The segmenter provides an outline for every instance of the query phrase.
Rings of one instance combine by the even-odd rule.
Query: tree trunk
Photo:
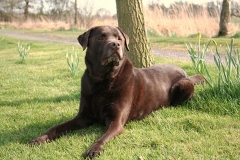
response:
[[[25,4],[26,2],[24,9],[24,20],[26,21],[28,18],[28,14],[29,4],[29,0],[25,0]]]
[[[75,12],[74,23],[77,27],[77,11],[78,13],[77,8],[77,0],[75,0],[75,2],[74,6]]]
[[[224,36],[228,35],[229,29],[229,25],[231,18],[231,5],[230,0],[223,0],[221,13],[220,17],[219,30],[218,36]]]
[[[118,24],[123,30],[130,38],[130,42],[129,46],[130,50],[127,54],[130,59],[135,67],[146,67],[150,66],[154,64],[154,60],[150,46],[150,43],[147,37],[143,12],[143,9],[142,0],[116,0],[117,10]]]

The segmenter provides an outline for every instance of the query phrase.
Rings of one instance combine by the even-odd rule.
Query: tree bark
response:
[[[232,0],[223,0],[221,13],[220,17],[219,30],[218,36],[224,36],[228,35],[229,31],[229,25],[231,18],[231,5],[230,1]]]
[[[74,23],[77,27],[77,22],[78,24],[77,19],[77,12],[78,14],[77,5],[77,0],[75,0],[75,2],[74,6],[75,12]]]
[[[28,19],[28,15],[29,11],[28,13],[29,7],[29,0],[25,0],[24,14],[24,20],[26,21]]]
[[[143,9],[142,0],[116,0],[118,22],[118,24],[122,29],[130,38],[130,45],[129,43],[130,52],[127,52],[127,54],[130,59],[135,67],[146,67],[150,66],[154,64],[154,58],[150,47],[150,43],[147,37],[147,33],[146,33],[144,17],[143,13]]]

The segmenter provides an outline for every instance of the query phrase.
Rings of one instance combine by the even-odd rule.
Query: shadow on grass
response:
[[[54,120],[49,123],[42,123],[32,124],[27,126],[10,132],[0,133],[0,137],[5,139],[1,140],[0,146],[4,146],[11,143],[22,146],[23,147],[27,147],[31,148],[32,147],[28,145],[29,142],[46,131],[50,128],[58,124],[62,123],[64,122],[59,122],[58,120]],[[104,131],[104,127],[99,124],[95,124],[87,128],[70,132],[55,139],[50,142],[50,144],[53,143],[59,139],[63,138],[65,136],[70,139],[77,136],[80,140],[82,138],[85,139],[92,139],[92,140],[88,142],[84,142],[86,143],[86,150],[91,146],[93,141],[95,141],[102,135]],[[41,145],[37,145],[33,147],[41,147]],[[53,146],[56,145],[55,143]],[[42,144],[45,145],[47,144]]]
[[[32,124],[22,128],[14,127],[17,129],[12,129],[15,131],[9,131],[5,130],[0,132],[0,146],[4,146],[5,144],[12,143],[18,143],[26,145],[29,141],[43,133],[49,128],[64,122],[61,117],[56,117],[56,119],[48,123],[36,122],[38,123],[34,122]],[[30,104],[28,105],[39,103],[59,103],[63,101],[67,102],[74,101],[78,101],[80,98],[79,92],[75,94],[69,95],[56,96],[58,97],[41,98],[25,99],[24,99],[16,101],[17,100],[9,101],[2,101],[0,102],[0,106],[17,107],[22,104],[25,103]],[[79,136],[90,133],[88,131],[82,131]],[[75,117],[69,117],[68,120],[69,120]]]
[[[41,98],[35,97],[37,98],[27,99],[16,100],[8,101],[1,101],[0,103],[0,107],[3,106],[16,107],[23,104],[24,103],[30,104],[43,103],[49,102],[58,103],[63,101],[67,101],[80,100],[80,94],[78,93],[70,95],[64,95],[56,97]]]
[[[11,130],[12,131],[5,130],[1,131],[0,134],[0,146],[4,146],[11,143],[19,145],[23,147],[29,147],[28,142],[45,132],[50,128],[56,125],[66,122],[67,120],[71,120],[75,115],[73,116],[67,116],[63,118],[61,116],[59,117],[52,118],[51,120],[43,122],[32,122],[31,124],[24,127],[16,127]],[[77,101],[81,98],[80,97],[79,93],[75,93],[77,94],[67,95],[58,96],[56,97],[42,98],[24,99],[16,101],[13,100],[12,102],[4,101],[0,102],[0,108],[3,104],[3,106],[16,107],[24,103],[30,104],[43,103],[49,103],[47,102],[55,103],[59,103],[63,101],[68,102],[70,102],[74,100]],[[85,138],[86,140],[86,136],[94,139],[94,141],[98,139],[103,133],[104,131],[104,127],[100,124],[97,123],[87,128],[70,132],[62,136],[68,136],[69,138],[72,136],[77,136],[80,138]],[[91,143],[86,145],[86,149],[91,146],[92,141],[88,141]],[[58,139],[62,137],[57,138]],[[77,111],[76,114],[77,116]],[[54,139],[53,142],[55,141]]]

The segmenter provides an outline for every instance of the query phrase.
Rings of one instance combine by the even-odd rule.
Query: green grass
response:
[[[162,49],[173,49],[182,50],[186,50],[186,43],[190,43],[193,45],[198,45],[198,41],[195,34],[191,36],[187,37],[167,37],[155,36],[151,36],[149,37],[150,41],[154,47],[158,47]],[[218,37],[208,38],[203,36],[203,38],[201,38],[201,44],[205,44],[205,45],[212,39],[216,41],[219,49],[219,51],[225,52],[226,48],[226,41],[229,45],[230,44],[231,38],[235,38],[234,41],[234,47],[238,47],[239,49],[240,44],[239,33],[237,33],[233,36],[229,37]],[[212,43],[209,47],[209,50],[214,50],[214,46]]]
[[[33,160],[44,159],[62,160],[69,159],[83,159],[82,156],[95,140],[102,135],[104,129],[101,125],[97,124],[87,129],[70,133],[48,144],[35,147],[31,147],[27,146],[27,142],[39,135],[52,126],[70,119],[74,117],[78,110],[80,91],[80,80],[85,68],[84,59],[84,53],[79,45],[80,59],[80,67],[76,76],[71,76],[67,66],[65,54],[72,46],[63,44],[38,42],[34,41],[26,41],[22,40],[23,44],[32,43],[31,51],[25,64],[19,64],[19,56],[17,50],[17,46],[18,40],[4,36],[4,40],[0,44],[0,112],[1,123],[0,128],[0,159],[6,160],[10,159],[19,160],[29,159]],[[195,97],[187,103],[177,107],[172,107],[159,110],[141,121],[133,122],[126,125],[124,133],[119,136],[105,145],[104,150],[98,159],[110,160],[113,159],[126,159],[130,160],[147,159],[240,159],[240,85],[236,86],[239,90],[235,93],[216,94],[206,85],[205,87],[201,86],[196,87]],[[191,75],[195,72],[190,62],[159,58],[155,58],[156,63],[172,63],[182,67]]]

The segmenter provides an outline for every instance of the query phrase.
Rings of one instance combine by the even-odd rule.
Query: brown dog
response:
[[[77,38],[84,50],[87,48],[85,60],[87,67],[81,81],[81,95],[79,112],[76,117],[71,120],[59,125],[53,127],[40,136],[29,142],[30,145],[41,144],[45,142],[49,142],[54,139],[70,131],[85,128],[96,122],[100,122],[106,126],[106,131],[90,148],[86,153],[85,157],[93,158],[100,154],[103,149],[104,144],[118,135],[123,132],[124,125],[131,120],[139,120],[148,115],[153,111],[165,106],[173,105],[177,105],[187,101],[193,96],[194,90],[194,85],[206,81],[201,75],[188,77],[184,70],[175,66],[166,64],[153,66],[148,68],[138,69],[134,67],[126,56],[124,49],[129,50],[128,46],[129,40],[128,36],[118,27],[102,26],[92,28]]]

